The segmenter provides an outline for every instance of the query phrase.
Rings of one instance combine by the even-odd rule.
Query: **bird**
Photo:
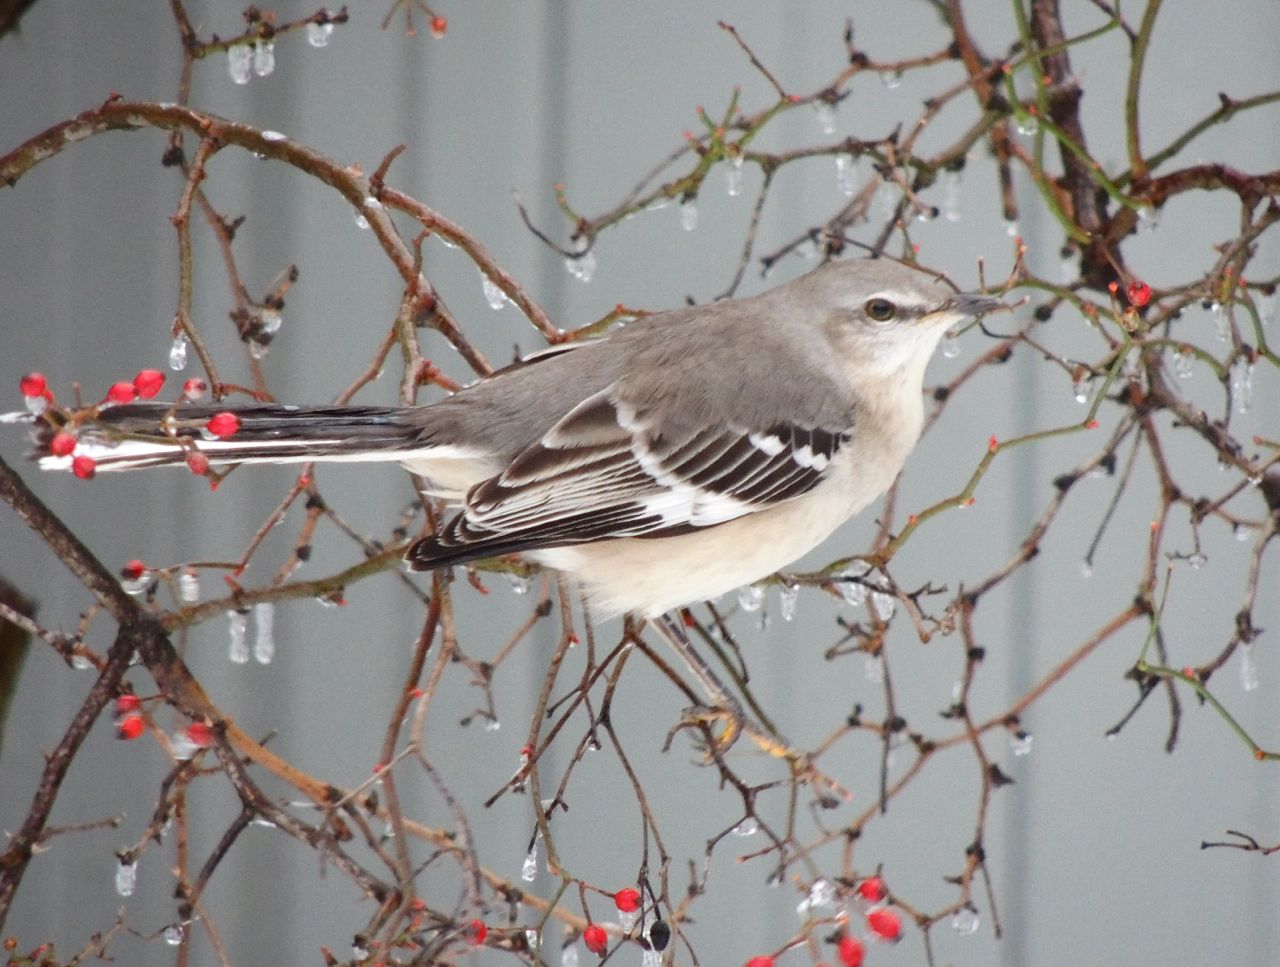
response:
[[[427,493],[458,506],[438,530],[411,543],[405,558],[413,571],[448,567],[515,553],[574,578],[598,618],[625,614],[651,619],[766,578],[802,557],[890,488],[920,437],[924,419],[923,382],[927,363],[949,327],[1004,306],[993,295],[959,292],[928,271],[886,259],[837,259],[756,295],[675,309],[632,320],[599,338],[561,343],[519,361],[437,401],[415,406],[138,403],[108,406],[77,429],[76,455],[89,455],[101,472],[183,464],[195,448],[215,467],[266,462],[398,462],[427,481]],[[224,411],[235,415],[233,435],[209,440],[200,428]],[[42,467],[66,468],[73,458],[48,453],[46,428]]]

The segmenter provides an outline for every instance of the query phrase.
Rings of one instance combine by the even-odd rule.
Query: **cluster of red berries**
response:
[[[856,892],[859,899],[871,905],[864,915],[870,936],[881,942],[894,943],[902,938],[902,922],[900,916],[889,907],[882,905],[888,894],[883,881],[878,877],[871,877],[858,884]],[[865,956],[865,946],[858,937],[850,933],[843,933],[837,944],[837,956],[842,967],[862,967]],[[748,960],[744,967],[775,967],[775,958],[770,955],[758,955]]]
[[[138,372],[132,381],[119,381],[112,385],[99,405],[130,403],[138,399],[151,399],[158,395],[165,382],[165,374],[159,370],[145,369]],[[77,436],[73,430],[63,428],[54,433],[48,444],[50,454],[57,457],[71,457],[71,471],[80,479],[92,479],[97,473],[97,460],[86,454],[73,455],[77,446]],[[33,371],[21,378],[20,389],[30,411],[38,415],[54,402],[54,396],[44,375]],[[228,410],[216,414],[207,421],[205,429],[210,436],[226,440],[240,430],[240,418]],[[208,383],[198,376],[184,381],[182,392],[184,400],[194,401],[208,393]],[[197,475],[207,475],[210,468],[208,458],[193,449],[187,460],[188,467]]]

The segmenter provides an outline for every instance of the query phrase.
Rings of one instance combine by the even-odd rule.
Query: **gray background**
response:
[[[853,16],[862,48],[885,60],[935,49],[944,36],[927,3],[617,3],[442,4],[451,26],[444,41],[375,29],[388,4],[353,4],[354,23],[316,51],[299,34],[279,42],[275,74],[234,87],[222,59],[197,65],[192,105],[279,131],[370,172],[393,145],[407,143],[390,180],[470,229],[564,326],[584,324],[618,303],[656,309],[715,295],[731,278],[758,173],[747,170],[747,192],[729,199],[718,171],[707,181],[696,232],[681,232],[676,206],[641,216],[601,238],[595,280],[583,286],[519,224],[511,189],[562,239],[550,187],[563,181],[583,212],[609,207],[695,123],[695,104],[717,114],[737,83],[750,110],[770,93],[715,19],[731,19],[789,89],[808,93],[840,69],[842,19]],[[1141,645],[1138,627],[1109,643],[1032,709],[1033,754],[1016,760],[996,735],[987,749],[1018,782],[995,797],[986,842],[1006,937],[994,942],[987,908],[978,935],[934,934],[941,964],[1275,963],[1276,860],[1197,847],[1229,826],[1275,837],[1276,767],[1254,764],[1216,716],[1187,701],[1177,753],[1162,752],[1168,717],[1154,700],[1115,742],[1102,737],[1134,697],[1123,676]],[[60,391],[79,379],[89,395],[166,358],[177,276],[171,215],[181,181],[158,165],[162,136],[123,132],[90,139],[0,194],[0,410],[18,407],[18,376],[38,367]],[[228,665],[221,620],[193,632],[186,653],[218,704],[254,734],[278,729],[275,747],[321,777],[354,784],[369,773],[421,614],[394,580],[355,586],[342,612],[302,602],[277,609],[278,660],[268,667]],[[211,164],[209,191],[223,212],[249,215],[236,247],[248,287],[259,294],[289,261],[303,267],[266,372],[281,400],[330,399],[367,359],[397,306],[398,279],[343,201],[282,166],[225,151]],[[1078,567],[1111,490],[1100,481],[1083,484],[1037,560],[979,610],[979,635],[990,656],[973,699],[981,717],[1003,708],[1131,596],[1152,498],[1145,464],[1089,580]],[[173,100],[180,58],[167,5],[40,0],[17,36],[0,41],[0,151],[118,91],[130,98]],[[116,743],[104,721],[77,762],[54,817],[61,824],[126,813],[122,829],[58,840],[32,864],[7,929],[27,946],[51,938],[65,957],[114,917],[113,852],[140,834],[165,764],[153,742]],[[239,473],[214,497],[185,473],[101,478],[91,485],[25,470],[42,495],[108,564],[233,558],[294,477],[286,468]],[[368,913],[341,875],[318,878],[315,856],[269,830],[250,829],[206,897],[235,963],[315,963],[320,943],[344,952]],[[1144,144],[1157,147],[1216,106],[1216,93],[1257,94],[1280,83],[1280,8],[1271,0],[1202,3],[1165,3],[1143,91]],[[549,627],[503,666],[497,683],[502,730],[457,725],[479,700],[462,670],[450,674],[429,731],[428,750],[476,821],[483,863],[516,877],[531,828],[527,800],[509,795],[486,813],[475,805],[512,774],[552,637]],[[1075,438],[1021,449],[996,463],[973,508],[935,520],[894,563],[901,583],[974,581],[1009,556],[1051,493],[1049,481],[1090,451]],[[1003,438],[1078,415],[1063,376],[1022,356],[959,398],[910,462],[900,506],[917,509],[953,492],[993,434]],[[739,616],[757,691],[798,745],[817,740],[858,700],[876,714],[882,701],[855,657],[824,663],[835,608],[806,591],[796,620],[755,635]],[[938,762],[859,844],[860,868],[882,862],[895,890],[929,908],[954,896],[940,877],[958,870],[971,835],[978,779],[972,755],[957,750]],[[734,806],[681,743],[664,757],[658,748],[681,703],[633,660],[615,710],[673,853],[676,893],[707,838],[735,820]],[[716,852],[709,895],[697,903],[693,933],[703,964],[732,964],[782,943],[796,928],[794,891],[766,889],[767,864],[732,864],[732,846]],[[0,758],[0,829],[19,826],[41,765],[91,681],[37,645],[29,657]],[[579,771],[560,845],[574,872],[593,883],[626,882],[639,860],[638,820],[611,754],[602,752]],[[1215,655],[1229,631],[1246,550],[1219,527],[1206,529],[1208,568],[1178,568],[1167,623],[1179,665]],[[964,177],[962,220],[917,227],[924,260],[973,286],[978,255],[996,278],[1008,268],[1012,248],[992,204],[992,171],[979,155]],[[1158,230],[1126,248],[1133,268],[1157,284],[1201,272],[1236,221],[1226,195],[1170,205]],[[513,308],[488,309],[474,268],[459,254],[428,245],[428,269],[475,340],[497,361],[538,342]],[[900,617],[889,647],[900,700],[914,726],[931,733],[962,665],[956,638],[921,646]],[[43,620],[70,630],[88,598],[10,513],[0,513],[0,569],[41,600]],[[1121,160],[1125,43],[1116,33],[1077,55],[1093,152],[1108,162]],[[916,118],[920,99],[960,75],[956,67],[889,90],[865,76],[838,113],[839,132],[871,137]],[[379,534],[412,493],[395,468],[325,470],[324,493],[358,528]],[[783,175],[761,230],[765,250],[831,212],[839,199],[829,158]],[[1260,170],[1277,167],[1276,110],[1253,114],[1198,141],[1185,155]],[[233,380],[245,378],[225,316],[229,304],[214,245],[197,229],[197,318]],[[463,648],[490,657],[529,607],[494,579],[489,600],[458,586]],[[1245,694],[1229,668],[1214,685],[1263,744],[1280,742],[1273,708],[1280,677],[1268,635],[1257,646],[1262,687]],[[168,846],[145,854],[128,920],[145,933],[173,918]],[[213,780],[192,797],[197,863],[237,808],[225,783]],[[970,3],[975,33],[993,55],[1013,38],[1009,5]],[[1028,207],[1020,226],[1036,266],[1055,275],[1059,236]],[[848,741],[846,775],[863,805],[875,797],[875,748]],[[1259,371],[1256,403],[1240,433],[1275,432],[1276,379]],[[1059,350],[1097,354],[1080,321],[1063,312],[1042,335]],[[798,111],[769,136],[771,147],[820,142],[815,119]],[[1176,455],[1189,483],[1216,494],[1223,482],[1195,445]],[[191,3],[201,35],[239,29],[234,4]],[[351,546],[330,531],[304,574],[319,575],[352,559]],[[866,547],[870,519],[851,523],[810,564]],[[871,954],[874,965],[923,962],[918,933]],[[246,578],[265,582],[295,533],[291,517]],[[441,803],[407,776],[409,814],[446,824]],[[1274,560],[1265,571],[1257,625],[1280,627]],[[120,963],[166,962],[170,949],[122,937]],[[957,360],[936,359],[930,381],[948,380],[983,346],[970,336]],[[973,116],[966,105],[925,145],[936,148]],[[1099,21],[1094,7],[1068,0],[1074,29]],[[738,750],[744,772],[777,778],[777,769]],[[21,433],[0,433],[5,459],[21,459]],[[394,371],[363,398],[393,400]],[[430,341],[441,366],[462,379],[463,365]],[[1280,256],[1271,238],[1259,264],[1274,275]],[[1221,399],[1202,372],[1204,403]],[[282,19],[312,9],[284,2]],[[212,962],[202,940],[194,962]],[[613,962],[639,963],[633,948]]]

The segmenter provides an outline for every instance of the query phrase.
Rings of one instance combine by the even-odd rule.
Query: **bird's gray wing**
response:
[[[408,554],[413,565],[428,568],[499,554],[624,537],[664,537],[722,523],[799,496],[815,487],[826,475],[839,449],[848,443],[853,414],[805,425],[784,421],[757,420],[755,427],[700,418],[661,407],[647,408],[627,401],[625,390],[614,384],[588,397],[515,458],[503,472],[475,486],[468,495],[463,510],[435,535],[420,542]]]

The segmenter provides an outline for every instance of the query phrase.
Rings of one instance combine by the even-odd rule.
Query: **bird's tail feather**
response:
[[[184,464],[194,449],[200,451],[213,466],[279,462],[400,460],[431,448],[419,408],[364,406],[205,405],[150,403],[134,403],[104,408],[91,423],[68,429],[38,421],[35,435],[36,455],[43,469],[65,469],[71,466],[72,455],[55,456],[49,448],[58,430],[67,429],[76,436],[74,454],[94,458],[98,472]],[[204,428],[219,413],[233,413],[239,426],[226,437],[213,436]]]

